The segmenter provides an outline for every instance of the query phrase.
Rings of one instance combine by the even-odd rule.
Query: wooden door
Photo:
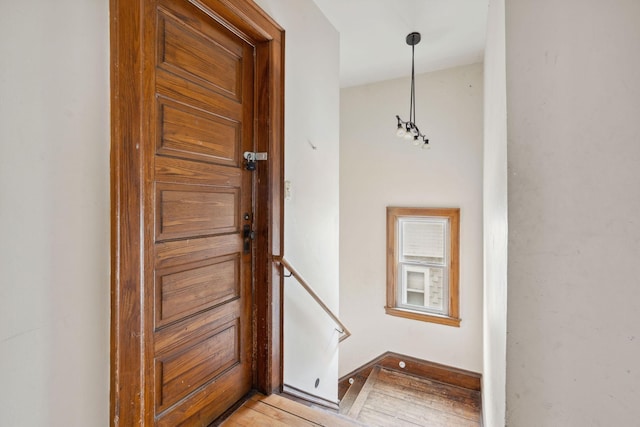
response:
[[[267,393],[277,386],[277,368],[271,365],[279,356],[276,324],[279,314],[270,308],[278,294],[271,286],[274,277],[266,266],[271,257],[279,254],[280,238],[270,231],[270,220],[280,224],[281,201],[273,203],[274,190],[279,199],[281,184],[281,143],[272,118],[279,119],[281,92],[274,93],[273,78],[281,74],[274,66],[273,38],[265,43],[265,28],[276,29],[249,1],[237,1],[232,9],[218,1],[174,0],[112,1],[112,53],[116,64],[112,69],[113,134],[112,185],[114,233],[112,311],[112,425],[206,426],[255,387]],[[260,149],[276,156],[253,172],[245,169],[243,153]],[[246,231],[257,231],[258,238],[252,242]],[[255,28],[257,20],[270,25]],[[256,93],[270,102],[261,104]],[[263,192],[254,200],[259,185]]]
[[[151,115],[155,136],[152,141],[148,187],[150,196],[145,209],[149,223],[154,225],[149,247],[151,276],[147,277],[147,303],[153,313],[152,377],[155,417],[159,425],[175,426],[196,416],[197,421],[190,424],[207,424],[248,392],[252,385],[252,343],[251,240],[244,241],[243,228],[253,228],[252,174],[244,168],[243,152],[253,150],[253,47],[195,6],[183,0],[159,0],[155,12],[155,88],[152,101],[156,107]]]

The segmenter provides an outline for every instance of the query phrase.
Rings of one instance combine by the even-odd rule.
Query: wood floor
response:
[[[341,411],[362,424],[369,426],[438,426],[448,427],[481,426],[481,403],[480,392],[426,379],[387,369],[375,367],[355,399],[351,399],[346,394],[343,400],[349,407],[341,407]]]
[[[341,415],[313,407],[309,407],[277,395],[266,396],[258,394],[253,396],[220,425],[225,426],[369,426],[373,427],[406,426],[425,426],[442,427],[481,426],[481,409],[480,392],[383,368],[375,367],[364,384],[353,388],[355,396],[346,394],[341,402]]]
[[[361,426],[365,425],[354,420],[320,409],[309,407],[289,399],[274,394],[267,396],[256,394],[245,403],[220,425],[225,427],[234,426],[313,426],[342,427]]]

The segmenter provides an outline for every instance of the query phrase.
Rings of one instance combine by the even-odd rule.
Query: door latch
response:
[[[243,227],[243,235],[244,241],[243,250],[245,254],[246,254],[250,253],[251,245],[251,241],[255,239],[255,232],[251,229],[251,225],[247,224],[246,223]]]
[[[246,170],[253,171],[256,169],[256,161],[265,161],[269,158],[266,152],[252,152],[246,151],[248,152],[244,152],[243,156],[245,160],[245,166]]]

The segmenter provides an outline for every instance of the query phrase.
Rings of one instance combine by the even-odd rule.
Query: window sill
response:
[[[386,314],[394,316],[427,322],[441,324],[456,327],[460,327],[461,319],[445,316],[441,316],[433,314],[420,312],[397,308],[385,307]]]

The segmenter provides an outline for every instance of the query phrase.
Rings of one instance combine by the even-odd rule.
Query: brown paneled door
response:
[[[252,227],[252,174],[244,168],[243,152],[253,150],[254,97],[254,76],[253,47],[188,1],[160,0],[155,11],[155,108],[152,113],[154,131],[153,168],[149,170],[149,186],[153,188],[145,210],[151,214],[153,222],[152,263],[153,276],[147,278],[149,292],[147,303],[153,314],[153,373],[155,418],[158,425],[175,426],[189,420],[188,424],[206,424],[246,394],[252,388],[252,340],[251,241],[243,235],[244,226]]]
[[[282,30],[250,0],[110,0],[111,31],[112,151],[111,158],[112,238],[111,349],[111,426],[207,426],[252,389],[268,393],[281,387],[280,322],[280,272],[271,260],[282,252]],[[247,151],[268,152],[268,161],[261,161],[254,172],[246,169],[243,153]]]

